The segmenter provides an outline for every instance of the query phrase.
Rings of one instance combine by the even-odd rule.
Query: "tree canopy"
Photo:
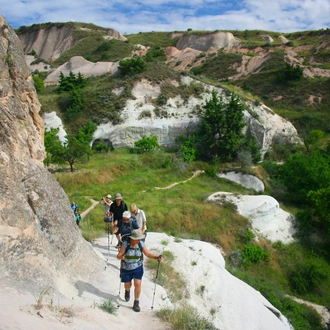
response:
[[[242,131],[245,125],[246,125],[243,120],[244,114],[244,107],[240,101],[239,97],[233,93],[228,104],[224,103],[222,96],[218,96],[216,92],[212,90],[212,95],[203,107],[203,111],[201,115],[201,127],[199,132],[199,136],[201,140],[201,154],[207,158],[218,158],[224,161],[232,160],[244,140],[244,135]]]
[[[73,167],[76,163],[89,160],[87,159],[93,152],[89,144],[92,139],[93,132],[96,130],[96,125],[89,121],[85,126],[80,128],[76,134],[69,134],[65,137],[66,141],[62,143],[58,138],[57,135],[58,130],[53,129],[45,132],[45,140],[46,157],[44,161],[45,165],[48,166],[52,163],[55,164],[63,164],[67,162],[69,163],[71,172],[73,172]]]

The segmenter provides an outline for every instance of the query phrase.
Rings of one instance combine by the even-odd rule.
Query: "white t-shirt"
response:
[[[134,215],[140,228],[142,229],[143,225],[143,222],[145,222],[145,229],[144,227],[145,231],[147,228],[146,223],[146,219],[145,212],[143,210],[139,209],[138,210],[138,211],[136,215]]]

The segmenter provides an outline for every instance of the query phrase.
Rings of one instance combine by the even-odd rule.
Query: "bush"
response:
[[[304,264],[300,264],[296,266],[296,270],[292,271],[289,276],[289,280],[292,290],[300,294],[305,294],[312,291],[320,285],[322,281],[324,281],[328,277],[326,272],[321,265],[313,261],[311,261]]]
[[[123,75],[132,75],[137,74],[143,72],[147,70],[147,65],[145,61],[142,58],[138,57],[137,58],[133,58],[124,60],[122,60],[119,62],[119,66],[118,68]]]
[[[198,330],[216,330],[213,324],[207,319],[199,314],[197,309],[191,306],[187,305],[183,305],[183,306],[174,310],[168,309],[163,309],[157,312],[157,316],[165,321],[170,323],[172,329],[177,330],[185,329]]]
[[[116,315],[117,313],[117,309],[115,305],[112,300],[108,299],[110,300],[104,300],[100,306],[100,310],[101,309],[109,313],[109,314],[113,314]]]
[[[262,249],[260,246],[257,246],[251,243],[246,245],[242,253],[243,262],[245,266],[249,266],[252,263],[259,263],[261,260],[268,261],[270,260],[270,254]]]
[[[151,152],[160,147],[158,143],[158,140],[156,136],[152,135],[149,137],[143,136],[142,139],[141,139],[136,142],[135,141],[134,147],[137,151],[139,153]]]

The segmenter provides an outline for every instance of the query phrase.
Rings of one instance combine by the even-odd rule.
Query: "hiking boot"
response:
[[[130,291],[125,290],[125,301],[129,301],[130,299]]]
[[[133,310],[136,312],[140,312],[139,301],[138,300],[134,300]]]

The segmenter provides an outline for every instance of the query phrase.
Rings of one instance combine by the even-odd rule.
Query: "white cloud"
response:
[[[229,29],[233,30],[258,29],[282,32],[289,32],[330,27],[330,0],[280,0],[274,1],[266,0],[223,1],[215,0],[179,0],[175,1],[157,0],[118,0],[114,1],[106,0],[59,0],[55,1],[33,0],[13,0],[9,5],[7,0],[0,0],[1,15],[16,28],[22,25],[31,25],[35,23],[76,21],[80,22],[93,23],[100,26],[113,28],[123,33],[135,33],[147,31],[162,31],[185,30],[189,28],[202,30]]]

